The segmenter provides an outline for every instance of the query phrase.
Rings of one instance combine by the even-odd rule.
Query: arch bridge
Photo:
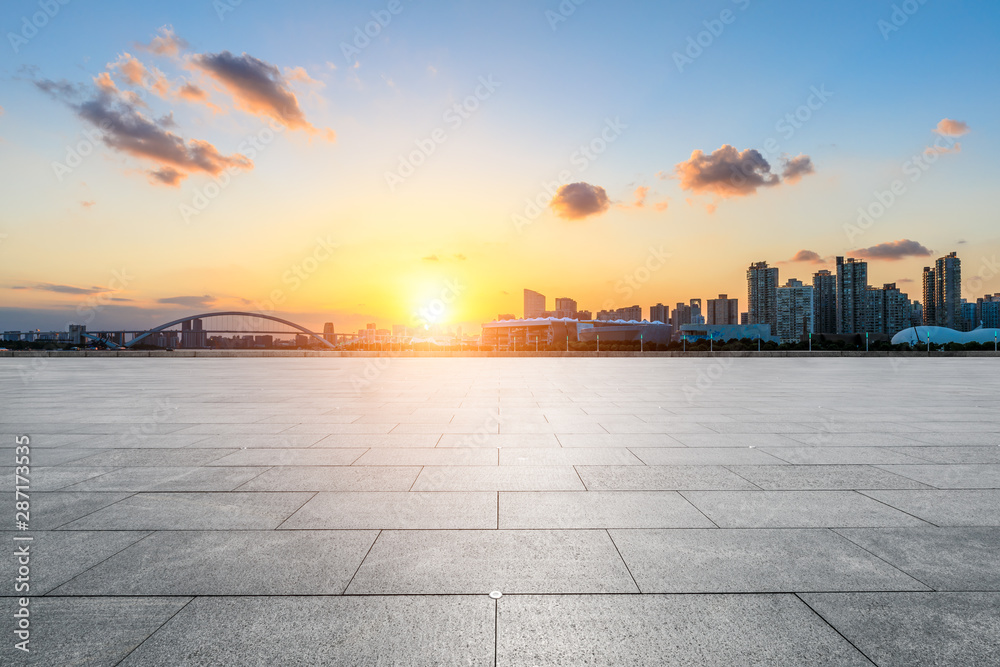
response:
[[[183,341],[185,336],[190,336],[196,347],[203,347],[208,334],[223,334],[288,335],[298,333],[309,336],[328,348],[336,349],[336,345],[319,334],[288,320],[269,315],[258,313],[234,311],[221,311],[188,316],[174,320],[137,334],[120,348],[127,349],[159,333],[181,325],[180,333]],[[203,326],[204,319],[222,323],[214,328],[195,328],[184,324]],[[284,329],[279,329],[275,325],[281,325]]]

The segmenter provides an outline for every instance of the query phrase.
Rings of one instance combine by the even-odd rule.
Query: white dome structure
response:
[[[980,328],[967,332],[963,332],[948,328],[933,326],[918,326],[905,329],[894,335],[891,341],[893,345],[906,343],[912,346],[920,344],[926,345],[929,336],[932,344],[956,343],[960,344],[971,343],[991,343],[1000,338],[1000,329],[992,328],[988,329]]]

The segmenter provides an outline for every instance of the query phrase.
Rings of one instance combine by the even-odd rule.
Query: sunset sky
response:
[[[585,1],[265,3],[261,0],[155,3],[51,1],[58,11],[43,21],[39,2],[4,2],[0,111],[0,328],[64,329],[87,304],[99,306],[90,328],[141,328],[205,310],[265,310],[313,327],[332,320],[339,331],[417,321],[419,309],[446,294],[448,322],[469,329],[502,313],[521,314],[522,288],[575,298],[584,309],[668,303],[729,293],[746,309],[746,267],[756,260],[779,266],[781,278],[807,281],[837,255],[868,257],[871,283],[894,282],[918,299],[921,267],[954,250],[962,257],[967,299],[1000,291],[1000,228],[995,197],[1000,149],[1000,6],[993,2],[692,0],[663,3]]]

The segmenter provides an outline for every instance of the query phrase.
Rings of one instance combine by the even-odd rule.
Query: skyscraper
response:
[[[650,315],[649,320],[652,322],[660,321],[658,322],[669,323],[669,307],[659,303],[654,306],[650,306]]]
[[[689,305],[679,302],[676,306],[671,315],[670,323],[672,326],[675,333],[680,331],[680,327],[685,324],[691,324],[691,308]]]
[[[570,298],[555,298],[555,316],[558,318],[577,318],[577,302]],[[543,296],[542,309],[544,312],[544,298]]]
[[[814,333],[828,333],[832,334],[837,332],[836,277],[828,270],[820,270],[813,275],[814,302]]]
[[[930,267],[924,267],[922,276],[923,288],[923,308],[922,321],[924,326],[936,326],[936,290],[935,271]]]
[[[893,335],[911,326],[912,314],[912,308],[909,296],[898,289],[895,283],[883,284],[881,304],[881,328],[877,333]]]
[[[546,298],[544,295],[529,289],[524,289],[524,318],[526,319],[542,317],[546,309]]]
[[[329,323],[324,323],[324,333],[323,338],[328,342],[332,344],[336,344],[336,339],[334,325],[335,324],[327,322]]]
[[[738,299],[729,299],[726,294],[720,294],[717,299],[709,299],[707,303],[707,324],[712,325],[738,325],[740,315],[738,303]]]
[[[777,325],[777,336],[784,342],[798,342],[803,335],[813,332],[814,316],[814,288],[795,279],[789,279],[785,286],[776,289]]]
[[[963,319],[961,300],[961,261],[954,252],[936,260],[934,274],[935,323],[938,326],[961,330]]]
[[[691,319],[691,324],[703,324],[705,323],[702,307],[702,299],[690,299]]]
[[[759,262],[751,264],[747,272],[748,290],[748,324],[766,324],[770,326],[772,336],[777,331],[777,316],[776,293],[778,282],[778,268],[769,268],[766,262]]]
[[[836,334],[848,334],[863,333],[866,329],[866,307],[869,297],[866,292],[868,287],[866,262],[852,258],[836,257],[837,274],[836,281]]]

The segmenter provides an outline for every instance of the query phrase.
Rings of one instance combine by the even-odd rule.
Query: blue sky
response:
[[[37,287],[106,288],[111,270],[129,265],[137,277],[100,311],[97,324],[146,323],[185,312],[175,297],[198,297],[188,302],[212,308],[249,306],[285,290],[283,310],[307,322],[405,322],[451,278],[467,285],[448,320],[470,324],[520,309],[521,288],[577,298],[583,308],[669,303],[726,292],[745,300],[745,268],[751,261],[787,262],[802,249],[827,262],[780,264],[783,280],[830,266],[829,257],[909,239],[929,255],[871,261],[872,283],[919,279],[919,269],[935,257],[958,250],[968,277],[987,266],[1000,249],[992,195],[997,150],[1000,7],[984,2],[406,2],[366,47],[346,58],[341,45],[391,4],[246,1],[219,13],[219,3],[67,3],[15,53],[8,36],[2,63],[0,174],[11,189],[1,222],[0,319],[7,328],[58,326],[90,295]],[[99,140],[68,177],[57,178],[53,166],[89,126],[69,101],[40,91],[39,80],[90,86],[103,71],[142,99],[134,109],[152,120],[173,113],[173,133],[212,144],[223,156],[239,154],[241,142],[263,129],[275,111],[246,101],[197,64],[199,57],[229,52],[275,68],[277,87],[292,93],[303,118],[336,142],[285,121],[284,130],[195,217],[181,214],[216,176],[196,169],[168,185],[149,181],[157,165]],[[776,179],[762,187],[735,193],[684,181],[677,165],[689,164],[687,174],[707,177],[691,160],[693,150],[723,161],[722,147],[760,152]],[[111,65],[127,52],[175,85],[199,83],[211,96],[209,106],[129,85]],[[583,183],[584,208],[545,206],[529,226],[518,228],[514,219],[548,182]],[[281,279],[312,250],[316,238],[333,237],[341,250],[294,290]],[[943,136],[933,131],[945,118],[965,124],[915,181],[903,166]],[[396,188],[386,184],[403,159],[440,127],[447,138]],[[867,229],[851,231],[861,209],[902,180],[906,191]],[[581,171],[572,160],[577,149],[600,135],[609,118],[625,128]],[[672,258],[636,290],[619,289],[655,249],[665,248]],[[21,32],[22,18],[39,11],[37,2],[6,2],[0,15],[4,34]],[[448,108],[473,96],[483,79],[496,85],[455,128],[446,121]],[[174,58],[142,49],[166,25],[186,44]],[[829,96],[791,133],[781,119],[801,112],[815,89]],[[809,168],[799,180],[778,177],[786,160],[807,155]],[[1000,276],[969,286],[965,297],[1000,291]],[[702,39],[701,53],[679,68],[675,55]]]

